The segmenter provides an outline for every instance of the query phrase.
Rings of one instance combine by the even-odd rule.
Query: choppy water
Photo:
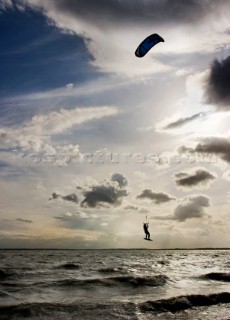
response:
[[[228,250],[1,250],[0,255],[0,319],[32,319],[56,320],[79,319],[85,320],[100,319],[129,319],[136,320],[161,319],[222,320],[230,320],[230,263]]]

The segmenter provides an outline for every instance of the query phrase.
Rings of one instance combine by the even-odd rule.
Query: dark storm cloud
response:
[[[207,84],[206,89],[206,93],[208,100],[209,103],[213,103],[217,105],[219,109],[228,110],[229,112],[230,108],[230,57],[229,55],[226,59],[219,61],[220,60],[215,60],[212,64]]]
[[[213,138],[207,138],[205,139],[195,147],[194,151],[198,153],[209,154],[214,154],[218,156],[223,160],[228,163],[230,163],[230,140],[225,138],[219,138],[215,137]]]
[[[87,191],[82,188],[83,187],[78,186],[75,188],[82,191],[84,198],[80,205],[83,207],[90,207],[94,208],[98,206],[98,205],[102,206],[102,203],[106,203],[115,206],[120,204],[122,198],[128,195],[127,191],[124,189],[128,183],[127,179],[121,174],[115,172],[110,179],[99,185],[93,186],[89,186]],[[49,200],[61,199],[67,201],[78,203],[78,199],[75,193],[70,194],[65,196],[55,193],[54,192]]]
[[[81,206],[86,206],[94,208],[95,207],[99,204],[103,202],[106,203],[113,205],[119,205],[122,198],[126,196],[127,196],[127,191],[123,189],[117,188],[111,185],[98,185],[100,186],[95,186],[91,187],[91,190],[84,193],[85,198],[84,199],[81,204]]]
[[[205,185],[209,183],[210,181],[215,179],[215,176],[211,174],[211,173],[207,171],[202,169],[198,169],[193,173],[189,173],[183,172],[175,174],[176,180],[176,185],[184,187],[190,187],[190,188],[201,184]]]
[[[157,204],[165,203],[175,199],[175,198],[170,197],[168,194],[162,193],[155,193],[148,189],[144,189],[141,194],[137,196],[137,200],[138,199],[146,198],[152,200]]]
[[[17,220],[16,218],[17,221],[27,223],[32,223],[32,220],[30,220],[18,218]]]
[[[215,0],[192,0],[188,1],[180,0],[145,0],[147,1],[139,0],[122,0],[124,1],[116,0],[93,0],[89,1],[81,0],[61,0],[52,2],[59,11],[75,16],[84,21],[88,20],[88,21],[100,26],[111,23],[115,24],[126,23],[134,23],[138,24],[143,23],[157,24],[161,23],[163,24],[168,23],[170,24],[174,22],[179,23],[193,23],[200,20],[205,16],[211,14],[218,14],[218,9],[224,5],[229,6],[229,2],[226,0],[219,0],[218,2]]]
[[[98,206],[96,205],[102,205],[102,203],[107,203],[115,206],[120,204],[122,198],[128,195],[127,191],[123,188],[127,186],[128,182],[126,178],[121,174],[117,173],[114,173],[111,178],[107,183],[96,186],[91,186],[89,191],[84,192],[84,199],[81,203],[81,206],[96,207]],[[117,182],[117,185],[112,184],[112,182]]]
[[[170,123],[166,126],[165,125],[164,129],[172,129],[183,126],[185,124],[197,119],[197,118],[201,118],[199,117],[203,116],[203,113],[199,113],[195,114],[189,117],[178,119],[177,121]]]
[[[65,196],[60,195],[56,193],[53,193],[52,196],[53,197],[48,200],[51,200],[59,198],[64,199],[62,200],[73,202],[78,203],[78,199],[76,195],[76,194],[73,193]]]
[[[200,218],[205,217],[206,213],[204,209],[205,208],[210,206],[210,201],[208,200],[210,199],[205,196],[202,195],[191,197],[184,199],[184,203],[178,205],[175,209],[173,215],[163,216],[155,216],[154,219],[159,220],[175,220],[181,222],[182,222],[188,219],[196,218]]]
[[[211,137],[209,138],[202,139],[202,141],[194,148],[184,146],[184,145],[179,148],[179,153],[183,154],[186,153],[194,154],[195,153],[199,155],[203,155],[219,157],[219,158],[228,163],[230,163],[230,138]]]
[[[111,179],[112,181],[116,181],[119,185],[120,188],[122,188],[126,186],[127,186],[128,182],[126,178],[121,174],[117,173],[116,173],[112,175]]]

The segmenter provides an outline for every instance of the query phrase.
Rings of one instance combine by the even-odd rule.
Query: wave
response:
[[[221,293],[205,295],[200,294],[196,295],[187,295],[169,298],[170,299],[164,299],[152,301],[147,301],[138,305],[142,313],[148,312],[170,312],[174,313],[194,307],[208,306],[213,305],[224,303],[230,303],[230,292],[221,292]]]
[[[110,320],[124,319],[137,320],[135,304],[131,303],[114,302],[93,303],[88,301],[86,302],[79,302],[76,304],[48,303],[28,303],[12,305],[0,307],[0,319],[3,320],[34,319],[45,319],[49,320],[53,319],[83,319],[87,320],[96,319],[106,319]]]
[[[9,295],[7,292],[0,290],[0,297],[4,298],[2,297],[8,297]]]
[[[98,269],[98,272],[103,274],[114,273],[126,273],[126,271],[121,267],[116,268],[110,267],[106,268],[104,268]]]
[[[9,305],[5,306],[0,306],[0,320],[33,319],[87,319],[110,319],[129,319],[136,320],[140,318],[137,315],[137,309],[139,314],[144,314],[150,312],[155,313],[159,316],[160,313],[169,312],[176,313],[190,308],[215,305],[219,304],[230,303],[230,293],[226,292],[221,293],[206,295],[187,295],[152,301],[148,301],[137,304],[130,302],[108,301],[99,302],[83,301],[71,304],[63,303],[34,303],[36,302]]]
[[[25,275],[27,271],[30,271],[34,269],[25,267],[23,268],[10,268],[0,269],[0,280],[4,280],[12,279],[12,278],[16,279],[22,276],[23,275]]]
[[[66,264],[62,264],[55,267],[57,269],[73,270],[78,270],[80,267],[80,265],[72,263],[64,263]]]
[[[56,285],[61,286],[108,286],[130,286],[134,287],[149,286],[160,286],[166,284],[166,282],[168,278],[166,276],[162,275],[155,275],[157,276],[145,277],[125,276],[109,277],[105,278],[85,279],[86,280],[69,279],[63,280],[56,282]]]
[[[0,280],[3,280],[12,276],[12,273],[6,271],[1,269],[0,272]]]
[[[169,265],[169,262],[165,260],[160,260],[156,262],[159,264],[162,265]]]
[[[214,280],[219,281],[230,282],[230,273],[224,273],[212,272],[214,273],[209,273],[201,276],[200,278],[203,279]]]
[[[76,287],[80,288],[87,287],[95,288],[99,286],[100,287],[128,287],[126,286],[133,287],[142,287],[147,286],[152,287],[165,285],[169,277],[162,275],[157,275],[149,277],[129,276],[114,276],[102,278],[73,279],[68,278],[60,280],[49,281],[27,282],[29,283],[23,282],[10,282],[4,281],[4,287],[13,287],[17,286],[19,288],[27,288],[32,286],[33,288],[38,287],[42,288],[47,287],[45,288],[60,287]]]
[[[27,318],[31,319],[34,317],[43,315],[47,315],[48,313],[52,313],[56,310],[63,311],[65,310],[70,312],[71,310],[71,306],[52,303],[26,303],[22,304],[5,306],[0,306],[0,314],[1,314],[0,318],[3,320],[12,319],[16,319],[21,318],[19,319]]]

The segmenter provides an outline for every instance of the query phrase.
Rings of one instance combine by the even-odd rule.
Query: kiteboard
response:
[[[154,241],[151,239],[142,238],[145,240],[150,241]]]

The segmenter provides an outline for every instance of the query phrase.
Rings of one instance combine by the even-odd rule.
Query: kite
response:
[[[160,36],[157,34],[153,34],[149,36],[144,40],[143,40],[137,48],[135,52],[135,55],[140,58],[144,56],[150,49],[158,43],[160,42],[164,42],[164,39]]]

